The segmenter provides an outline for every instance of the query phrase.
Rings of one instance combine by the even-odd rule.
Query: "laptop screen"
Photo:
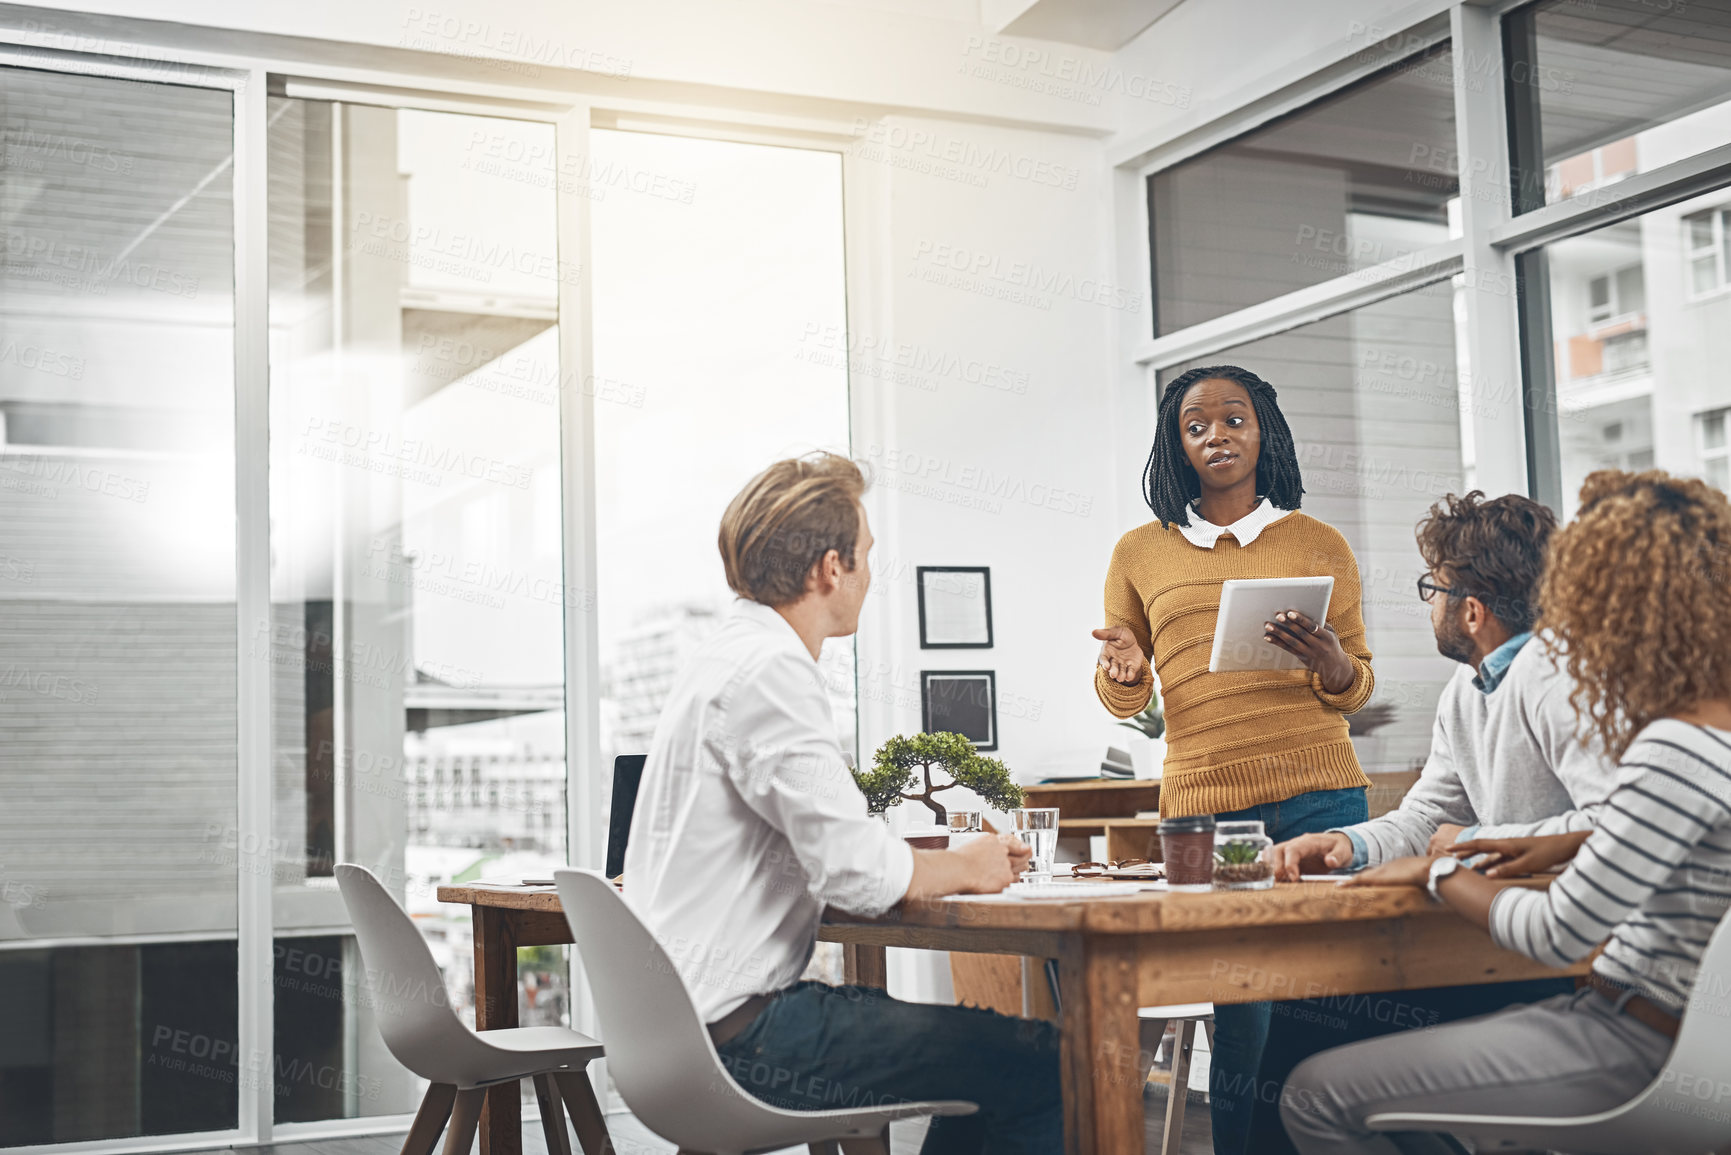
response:
[[[647,755],[620,755],[615,759],[605,871],[606,878],[616,878],[623,873],[626,850],[635,803]]]

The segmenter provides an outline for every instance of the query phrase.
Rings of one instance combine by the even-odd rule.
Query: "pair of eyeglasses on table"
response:
[[[1145,858],[1128,858],[1109,862],[1087,862],[1076,864],[1071,868],[1071,877],[1082,878],[1102,877],[1111,872],[1128,871],[1138,867],[1149,867],[1149,874],[1156,873],[1160,866]]]

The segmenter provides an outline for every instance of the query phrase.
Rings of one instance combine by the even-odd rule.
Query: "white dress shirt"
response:
[[[679,673],[658,721],[636,800],[625,860],[625,898],[661,944],[684,980],[704,1021],[715,1022],[753,995],[775,992],[797,982],[812,953],[824,906],[866,915],[882,913],[904,897],[913,875],[913,850],[873,816],[844,762],[819,668],[792,627],[772,608],[740,598],[722,629],[704,643]]]
[[[1192,544],[1200,548],[1213,549],[1222,534],[1230,532],[1241,547],[1250,545],[1266,527],[1287,515],[1290,511],[1276,507],[1263,497],[1250,512],[1229,526],[1223,527],[1215,525],[1202,517],[1198,503],[1192,503],[1187,509],[1187,523],[1178,527],[1183,536]]]

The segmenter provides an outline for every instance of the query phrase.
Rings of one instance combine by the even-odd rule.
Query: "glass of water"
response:
[[[1058,833],[1059,810],[1055,808],[1034,808],[1030,809],[1017,809],[1010,812],[1015,833],[1031,848],[1031,859],[1022,880],[1032,883],[1050,883]]]

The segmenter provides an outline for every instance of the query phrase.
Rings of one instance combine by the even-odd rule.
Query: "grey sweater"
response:
[[[1547,652],[1544,637],[1536,636],[1519,650],[1499,684],[1488,695],[1473,685],[1473,668],[1462,665],[1445,687],[1438,702],[1431,749],[1421,775],[1396,810],[1375,819],[1342,829],[1355,842],[1355,865],[1372,865],[1397,857],[1427,853],[1428,840],[1443,823],[1478,828],[1476,837],[1514,837],[1554,834],[1595,828],[1597,811],[1616,784],[1616,767],[1596,746],[1583,746],[1569,698],[1573,683]]]

